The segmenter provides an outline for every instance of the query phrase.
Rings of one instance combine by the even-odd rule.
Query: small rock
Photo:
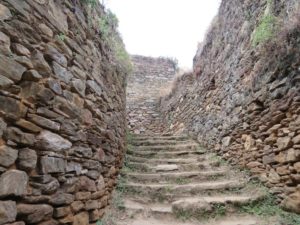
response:
[[[95,92],[98,96],[101,96],[102,92],[102,88],[94,81],[92,80],[88,80],[87,83],[87,87],[93,91],[91,92]]]
[[[2,4],[0,4],[0,21],[2,21],[6,20],[11,19],[12,15],[10,11],[7,7]]]
[[[21,80],[23,74],[26,70],[27,69],[18,63],[13,59],[6,57],[2,54],[0,56],[0,74],[15,82],[17,82]]]
[[[0,180],[0,197],[15,196],[21,196],[25,195],[27,189],[28,177],[26,173],[22,171],[16,170],[9,170],[1,175]]]
[[[52,72],[50,67],[44,58],[43,54],[40,51],[36,50],[33,52],[32,53],[32,57],[31,57],[33,65],[36,71],[40,74],[45,78],[49,77],[50,76]]]
[[[300,134],[296,136],[292,139],[292,140],[294,144],[299,144],[300,142]]]
[[[0,225],[8,223],[13,222],[16,220],[17,213],[17,209],[16,204],[14,201],[0,201]],[[0,11],[1,9],[1,4],[0,6]]]
[[[98,209],[96,209],[89,212],[89,214],[90,222],[94,222],[100,219],[102,215],[101,214]]]
[[[49,176],[50,177],[46,177],[44,176],[48,176],[46,175],[42,176],[43,177],[45,177],[45,179],[46,180],[42,180],[40,183],[36,182],[30,182],[30,185],[35,188],[41,191],[42,194],[52,194],[56,192],[60,186],[60,185],[57,179],[53,177]]]
[[[74,200],[74,196],[71,194],[57,192],[56,194],[52,195],[50,200],[49,203],[55,206],[70,205]]]
[[[19,151],[18,163],[18,167],[23,170],[29,171],[33,169],[35,169],[37,162],[37,156],[36,151],[35,151],[31,149],[27,148]]]
[[[42,131],[43,129],[32,123],[26,120],[22,119],[21,119],[17,121],[16,124],[17,125],[22,128],[34,133],[38,133]]]
[[[22,79],[28,81],[38,81],[43,78],[36,70],[30,70],[26,71],[23,75]]]
[[[79,186],[78,184],[79,190],[80,191],[89,191],[93,192],[97,190],[96,186],[95,181],[92,180],[85,176],[81,176],[79,180]]]
[[[81,81],[83,80],[78,79],[74,79],[76,78],[72,79],[71,86],[72,84],[72,90],[73,90],[77,93],[83,97],[85,97],[85,92],[86,86],[85,82]]]
[[[91,197],[91,192],[77,192],[75,195],[75,199],[78,201],[80,201],[89,200]]]
[[[298,173],[300,173],[300,162],[298,162],[293,165],[293,166]]]
[[[58,173],[62,173],[65,172],[65,167],[66,167],[64,159],[58,158],[53,157],[43,156],[40,161],[41,168],[41,172],[44,174]]]
[[[300,192],[298,189],[298,191],[290,195],[283,200],[282,204],[283,208],[289,211],[294,212],[300,214]]]
[[[71,209],[68,205],[67,207],[63,207],[55,208],[54,213],[54,218],[59,218],[64,217],[70,214],[72,214]]]
[[[60,81],[52,79],[49,79],[47,85],[48,83],[49,88],[54,92],[59,95],[63,94],[62,93],[62,89],[61,86]]]
[[[104,179],[102,175],[100,175],[97,181],[97,189],[98,191],[105,190],[105,183]]]
[[[274,169],[271,169],[271,170],[268,177],[269,182],[273,184],[276,184],[280,182],[280,176],[276,173]]]
[[[8,167],[15,163],[16,160],[18,156],[18,151],[14,149],[4,145],[5,146],[0,146],[0,165],[6,167]]]
[[[222,147],[225,148],[229,146],[231,142],[231,137],[227,136],[229,137],[224,137],[222,140]]]
[[[30,224],[37,223],[42,221],[47,220],[52,218],[53,211],[53,207],[49,206],[51,205],[41,204],[34,205],[28,204],[18,204],[17,207],[18,217],[19,217],[23,218],[25,222]]]
[[[93,154],[92,149],[88,147],[80,146],[75,146],[70,150],[70,154],[77,156],[77,157],[92,158]]]
[[[0,139],[2,137],[3,133],[6,129],[7,127],[7,125],[1,117],[0,119]]]
[[[6,131],[4,137],[5,135],[6,140],[9,140],[19,144],[24,145],[33,146],[35,141],[35,136],[32,134],[22,132],[21,130],[15,127],[8,127]]]
[[[1,96],[0,94],[0,103],[1,101],[0,107],[0,111],[4,112],[6,116],[15,120],[17,120],[21,118],[21,117],[25,117],[25,115],[27,111],[27,107],[17,100],[9,97]]]
[[[5,55],[8,56],[11,54],[10,45],[10,38],[6,35],[0,31],[0,52]]]
[[[292,146],[292,142],[290,137],[279,137],[277,140],[277,145],[279,150],[284,150]]]
[[[84,204],[80,201],[75,201],[71,204],[71,208],[74,213],[76,213],[80,211],[84,208]]]
[[[89,216],[88,212],[82,212],[74,216],[74,220],[73,225],[89,225]]]
[[[59,222],[55,220],[51,219],[52,220],[44,221],[43,222],[36,224],[39,225],[59,225]]]
[[[76,175],[80,175],[82,171],[82,167],[80,163],[75,162],[71,161],[73,162],[69,162],[67,163],[66,172],[76,172]]]
[[[94,209],[98,209],[99,207],[98,200],[88,200],[85,204],[85,210],[89,211]]]
[[[14,43],[13,46],[13,48],[16,54],[23,56],[28,56],[28,58],[31,54],[29,50],[25,47],[22,45],[18,43]]]
[[[66,70],[67,69],[63,67],[54,61],[53,64],[53,70],[56,77],[67,84],[69,84],[69,83],[73,76],[70,72]]]
[[[45,50],[45,58],[49,61],[54,61],[61,65],[61,66],[66,67],[67,67],[67,61],[66,57],[62,54],[53,46],[49,44],[47,44]]]
[[[0,88],[5,88],[10,86],[14,84],[14,82],[6,77],[5,77],[1,75],[0,76]]]
[[[48,37],[51,38],[53,37],[53,32],[49,27],[44,24],[39,24],[39,26],[38,26],[42,33]]]
[[[56,134],[53,133],[45,130],[46,131],[42,131],[38,137],[37,135],[37,147],[39,147],[45,150],[53,151],[57,152],[66,150],[72,147],[72,143],[69,141]]]
[[[40,126],[51,130],[58,131],[60,130],[60,124],[56,122],[50,120],[46,118],[33,114],[28,114],[29,120],[34,123]]]
[[[155,167],[155,169],[157,172],[170,171],[174,171],[178,170],[179,167],[176,165],[159,165]]]

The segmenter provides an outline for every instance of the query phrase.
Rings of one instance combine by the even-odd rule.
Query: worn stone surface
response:
[[[17,213],[17,209],[16,204],[14,201],[0,201],[0,224],[3,224],[13,222],[16,220]],[[0,5],[0,9],[1,11],[1,7]]]
[[[65,170],[66,164],[64,159],[52,157],[44,156],[40,159],[41,171],[43,174],[54,173],[61,173],[65,172]]]
[[[29,170],[29,171],[36,168],[37,163],[37,159],[38,159],[36,151],[28,148],[23,149],[19,150],[18,159],[18,167],[23,170]]]
[[[26,204],[18,204],[17,207],[18,217],[22,217],[27,224],[32,224],[40,222],[51,218],[53,213],[53,207],[49,206],[51,205],[41,204],[34,205]]]
[[[68,149],[71,148],[72,144],[71,142],[56,134],[49,131],[43,130],[37,137],[37,144],[36,142],[37,147],[38,147],[45,150],[54,151],[63,151]]]
[[[8,167],[12,165],[16,160],[18,156],[18,151],[14,149],[7,146],[0,146],[0,164],[1,166]]]
[[[28,177],[26,173],[22,171],[18,170],[9,170],[1,175],[0,178],[0,197],[17,196],[22,196],[26,194],[28,181]]]
[[[81,213],[80,213],[74,216],[74,220],[73,225],[88,225],[89,223],[89,216],[88,212],[83,212]]]
[[[108,205],[107,200],[111,195],[119,170],[122,164],[125,146],[126,117],[125,90],[128,71],[117,58],[111,44],[104,44],[100,34],[98,23],[107,13],[98,0],[92,10],[87,6],[88,2],[82,1],[31,0],[27,1],[3,0],[0,4],[0,172],[0,197],[4,202],[12,200],[18,207],[18,216],[16,217],[16,205],[9,210],[0,203],[0,224],[22,225],[26,224],[47,225],[70,224],[88,224],[91,219],[85,207],[87,201],[99,201],[104,210]],[[82,201],[74,201],[77,192],[89,192]],[[112,175],[108,170],[114,166],[118,172]],[[116,28],[109,24],[114,35],[118,36]],[[105,177],[99,186],[99,177]],[[102,149],[101,158],[98,150]],[[105,193],[107,199],[102,199]],[[95,219],[96,214],[90,214]]]

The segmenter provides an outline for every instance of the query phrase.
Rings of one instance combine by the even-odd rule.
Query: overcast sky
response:
[[[196,51],[198,42],[202,41],[207,30],[213,18],[217,13],[221,0],[134,0],[105,0],[107,7],[116,14],[119,19],[119,29],[128,50],[132,54],[138,54],[148,56],[161,56],[174,57],[178,59],[181,67],[192,67],[192,61]]]

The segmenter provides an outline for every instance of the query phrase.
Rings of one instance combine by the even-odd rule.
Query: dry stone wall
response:
[[[162,89],[170,84],[175,75],[177,66],[174,60],[166,58],[157,58],[134,55],[132,57],[133,71],[128,80],[127,89],[127,108],[128,126],[129,130],[137,134],[144,133],[155,133],[163,130],[163,126],[157,105]]]
[[[194,83],[179,82],[175,91],[161,100],[161,109],[169,125],[169,130],[176,132],[188,132],[202,143],[218,152],[222,156],[235,164],[248,169],[262,180],[279,198],[283,200],[282,204],[286,209],[300,213],[300,93],[300,60],[300,32],[299,2],[294,0],[280,1],[255,1],[224,0],[221,5],[219,13],[213,22],[204,43],[200,45],[194,60],[194,73],[190,78]]]
[[[106,14],[103,7],[97,3],[95,5],[88,1],[70,0],[1,0],[0,5],[0,174],[0,224],[37,224],[44,225],[67,224],[92,224],[102,216],[110,198],[122,160],[125,143],[126,115],[125,98],[126,74],[115,62],[111,45],[103,40],[98,23],[100,18],[104,18]]]

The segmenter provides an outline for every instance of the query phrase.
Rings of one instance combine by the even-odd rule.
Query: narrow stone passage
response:
[[[123,194],[118,201],[123,203],[119,206],[119,212],[112,217],[119,217],[114,223],[120,225],[191,225],[202,224],[225,225],[254,225],[289,224],[280,222],[282,218],[266,216],[262,218],[251,214],[246,210],[255,206],[259,212],[261,205],[270,200],[266,189],[254,181],[250,181],[246,173],[236,171],[215,155],[204,150],[195,142],[186,136],[156,135],[147,136],[139,135],[134,137],[128,150],[127,160],[123,169],[122,176],[119,186]]]

